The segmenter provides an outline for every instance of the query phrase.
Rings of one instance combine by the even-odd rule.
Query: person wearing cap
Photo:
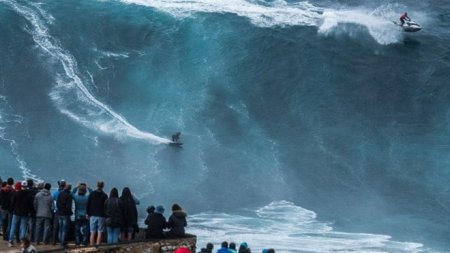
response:
[[[146,221],[148,226],[147,231],[148,237],[151,239],[159,239],[164,238],[164,235],[163,230],[168,227],[167,226],[166,218],[163,215],[163,214],[165,210],[163,206],[159,205],[158,205],[153,213],[149,214],[149,216]]]
[[[17,229],[19,229],[19,238],[16,239],[21,240],[25,238],[27,228],[28,218],[33,209],[33,203],[30,195],[26,189],[27,187],[27,182],[23,180],[19,187],[17,184],[17,189],[20,189],[12,196],[11,203],[13,209],[13,213],[12,224],[9,236],[9,246],[12,247],[13,245],[13,240]]]

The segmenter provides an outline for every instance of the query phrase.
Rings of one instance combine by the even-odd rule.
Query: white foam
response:
[[[339,9],[323,8],[315,6],[306,1],[300,2],[290,3],[280,0],[262,4],[263,1],[225,0],[193,0],[189,1],[181,0],[119,0],[126,4],[136,4],[151,7],[170,14],[179,18],[184,18],[196,13],[229,13],[248,18],[250,22],[260,27],[287,26],[317,26],[319,34],[330,35],[334,31],[339,30],[343,32],[352,33],[351,29],[347,30],[341,26],[348,24],[355,24],[366,28],[375,41],[381,44],[389,44],[399,42],[402,36],[399,28],[392,24],[392,20],[396,20],[399,12],[393,15],[386,16],[385,14],[381,15],[372,10],[343,8]],[[384,10],[389,9],[390,13],[394,13],[391,6],[382,6]]]
[[[11,152],[15,159],[22,173],[23,180],[31,179],[38,182],[42,182],[42,179],[36,175],[32,173],[28,166],[26,162],[22,157],[19,152],[19,145],[13,138],[9,137],[8,128],[17,128],[17,126],[22,124],[23,118],[21,115],[13,114],[12,109],[9,105],[7,100],[5,96],[0,96],[0,139],[8,143],[10,147]]]
[[[56,81],[57,85],[53,89],[50,95],[60,111],[85,126],[105,134],[112,135],[121,140],[132,138],[143,140],[154,144],[169,143],[170,140],[140,130],[130,124],[127,120],[94,97],[87,88],[80,77],[76,61],[73,56],[59,45],[59,42],[48,33],[48,29],[42,21],[39,12],[36,12],[29,8],[14,1],[2,0],[1,2],[8,4],[29,21],[33,28],[31,32],[34,41],[46,54],[54,64],[53,69],[60,69],[57,73]]]
[[[265,248],[275,248],[279,253],[290,252],[365,252],[369,253],[390,252],[422,252],[424,246],[419,243],[394,241],[390,236],[364,233],[348,233],[335,231],[330,224],[319,221],[316,214],[312,211],[305,209],[287,201],[278,201],[254,211],[255,215],[250,214],[246,216],[220,213],[203,213],[190,216],[188,232],[198,235],[198,247],[204,247],[208,241],[214,243],[216,248],[224,241],[240,243],[246,241],[254,252],[260,252]]]

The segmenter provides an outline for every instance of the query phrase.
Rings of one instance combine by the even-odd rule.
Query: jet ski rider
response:
[[[408,15],[407,12],[404,12],[400,17],[400,21],[402,26],[403,26],[405,22],[406,21],[404,20],[409,21],[411,20]]]

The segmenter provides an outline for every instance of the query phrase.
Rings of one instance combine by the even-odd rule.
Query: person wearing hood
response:
[[[232,253],[237,253],[236,246],[237,245],[233,242],[232,241],[229,245],[229,251]]]
[[[52,195],[50,192],[51,184],[46,183],[41,191],[37,193],[34,199],[34,207],[36,211],[36,227],[37,225],[36,234],[36,239],[38,245],[43,241],[46,245],[49,241],[49,234],[54,207],[54,203]]]
[[[184,237],[185,235],[185,227],[187,226],[187,222],[186,219],[187,215],[178,204],[173,204],[172,209],[172,214],[169,218],[168,224],[168,228],[170,228],[169,235],[171,237],[177,238],[180,237]]]
[[[251,251],[246,242],[242,242],[244,243],[241,243],[239,248],[238,253],[251,253]]]
[[[163,229],[167,227],[167,223],[165,217],[163,216],[164,210],[165,210],[163,206],[159,205],[160,206],[157,206],[154,212],[149,214],[149,216],[146,221],[147,226],[148,224],[147,233],[149,238],[154,239],[159,239],[164,238],[164,236]]]

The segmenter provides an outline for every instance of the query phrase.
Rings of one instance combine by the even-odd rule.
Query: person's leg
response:
[[[16,231],[18,224],[19,220],[17,216],[15,215],[13,215],[11,224],[10,228],[9,241],[12,245],[14,238],[15,233],[16,235]]]
[[[55,212],[53,219],[53,223],[52,240],[52,244],[55,246],[58,240],[59,234],[59,221],[58,216]]]
[[[81,234],[81,223],[80,219],[76,218],[75,220],[74,227],[75,244],[76,246],[80,246],[80,244],[81,238],[80,240]]]
[[[48,244],[49,242],[50,233],[52,220],[49,218],[45,218],[44,221],[44,229],[43,240],[44,244]]]
[[[103,217],[98,217],[98,230],[97,245],[101,244],[103,242],[103,238],[105,230],[105,218]]]
[[[113,228],[108,226],[106,227],[107,233],[107,243],[110,244],[112,243],[113,233]]]
[[[89,221],[86,219],[83,220],[81,231],[83,240],[82,238],[82,242],[85,247],[86,246],[88,245],[89,235],[90,230],[89,227]]]
[[[98,222],[97,217],[93,216],[95,217],[90,217],[90,232],[91,230],[90,239],[90,245],[93,246],[95,245],[96,238],[96,234],[98,229]]]
[[[20,227],[19,240],[22,241],[25,237],[27,233],[27,227],[29,218],[26,216],[21,216],[20,219]]]
[[[42,234],[43,234],[45,218],[41,217],[37,217],[36,220],[36,243],[39,245],[42,241]]]

